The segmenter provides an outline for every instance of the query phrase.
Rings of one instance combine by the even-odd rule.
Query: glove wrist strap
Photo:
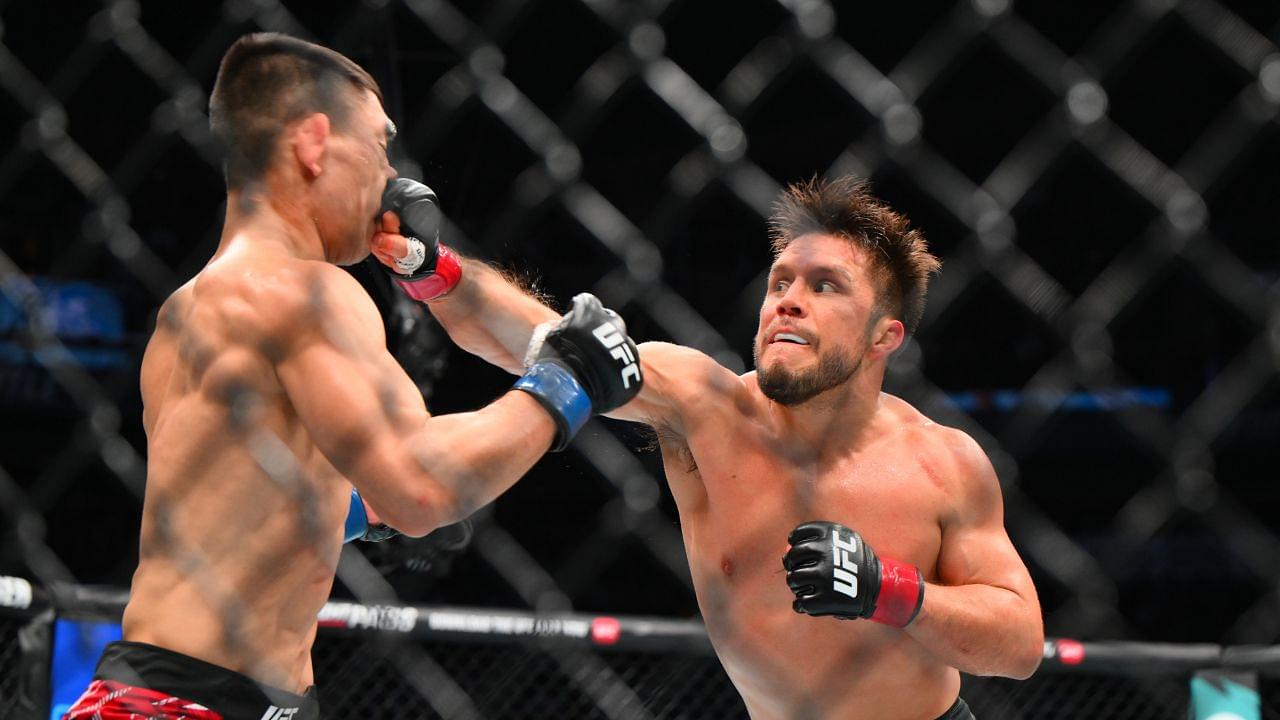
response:
[[[441,298],[448,294],[459,282],[462,274],[462,266],[458,256],[443,243],[438,243],[435,261],[431,267],[408,276],[400,275],[388,268],[394,280],[409,297],[422,302],[427,302]]]
[[[913,565],[886,558],[879,558],[880,568],[880,588],[875,600],[876,604],[870,620],[897,627],[905,627],[911,623],[918,614],[922,606],[924,591],[924,582],[919,569]]]
[[[524,375],[516,381],[512,388],[532,394],[551,415],[557,426],[557,435],[552,447],[552,452],[563,450],[591,416],[592,404],[585,390],[573,373],[559,363],[542,360],[530,366]]]

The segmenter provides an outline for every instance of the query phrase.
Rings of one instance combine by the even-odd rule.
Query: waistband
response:
[[[237,672],[157,646],[129,641],[118,641],[107,644],[95,672],[95,679],[119,681],[128,685],[162,691],[198,703],[219,713],[227,720],[261,720],[265,718],[287,718],[291,720],[319,720],[319,703],[315,688],[309,688],[304,696],[257,682]]]
[[[958,697],[956,701],[947,712],[941,716],[936,720],[977,720],[963,699]]]

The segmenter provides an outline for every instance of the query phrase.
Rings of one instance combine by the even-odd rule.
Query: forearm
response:
[[[995,675],[1022,679],[1034,672],[1043,654],[1043,624],[1035,609],[1019,595],[1007,589],[985,585],[946,586],[927,584],[919,615],[906,627],[906,632],[943,662],[963,672],[975,675]]]
[[[522,373],[523,357],[534,328],[540,323],[559,319],[559,315],[485,263],[464,258],[462,278],[452,292],[442,298],[425,304],[445,329],[454,343],[465,350],[514,374]]]
[[[410,535],[422,535],[439,526],[461,520],[495,499],[513,485],[546,453],[556,433],[556,427],[551,417],[530,394],[512,391],[480,410],[432,417],[416,431],[406,432],[394,448],[402,468],[401,476],[391,483],[379,482],[370,490],[361,489],[365,498],[385,522]]]

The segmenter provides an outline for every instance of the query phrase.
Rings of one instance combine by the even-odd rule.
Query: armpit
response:
[[[655,443],[663,450],[665,456],[678,460],[685,473],[694,474],[698,473],[698,465],[686,440],[683,436],[667,426],[653,426]]]

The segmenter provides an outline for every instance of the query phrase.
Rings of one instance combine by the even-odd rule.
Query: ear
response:
[[[313,113],[296,124],[291,137],[292,150],[297,161],[313,178],[318,177],[322,171],[321,160],[324,154],[331,131],[329,118],[324,113]]]
[[[875,357],[888,357],[901,346],[905,339],[905,329],[903,324],[900,320],[886,316],[880,318],[876,323],[872,334],[870,347],[867,351]]]

